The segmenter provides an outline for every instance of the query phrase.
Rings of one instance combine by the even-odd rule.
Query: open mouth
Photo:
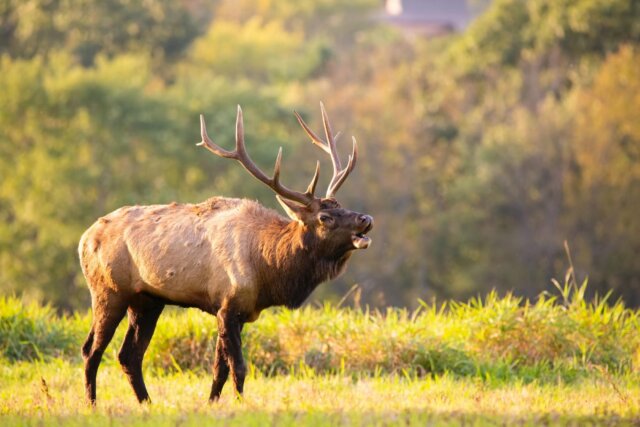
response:
[[[352,243],[356,249],[365,249],[369,247],[371,243],[371,238],[365,235],[372,229],[372,224],[368,224],[366,228],[363,231],[352,234]]]

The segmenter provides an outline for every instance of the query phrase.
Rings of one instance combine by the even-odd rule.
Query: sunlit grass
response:
[[[543,293],[533,302],[509,295],[499,296],[494,292],[481,299],[473,299],[466,303],[422,304],[417,310],[391,309],[383,311],[338,308],[334,306],[306,307],[300,310],[272,309],[265,311],[256,322],[246,325],[243,334],[244,350],[251,367],[265,375],[286,374],[312,369],[317,374],[363,375],[395,374],[440,375],[446,373],[459,377],[478,377],[486,379],[551,382],[560,377],[566,382],[590,376],[593,371],[603,370],[615,374],[637,372],[640,367],[640,325],[638,311],[626,308],[622,303],[609,304],[604,298],[588,302],[584,296],[586,285],[580,287],[565,285],[554,295]],[[10,361],[44,361],[59,357],[72,362],[80,362],[80,347],[89,329],[91,314],[87,312],[68,317],[58,315],[49,307],[25,303],[15,298],[0,298],[0,356]],[[217,326],[214,317],[196,310],[168,309],[161,317],[145,361],[145,367],[162,372],[178,372],[190,370],[200,373],[210,372]],[[126,328],[124,320],[105,355],[106,363],[113,363]]]
[[[223,425],[438,425],[442,424],[501,425],[505,423],[580,425],[586,423],[629,424],[640,420],[640,332],[638,312],[605,299],[585,300],[585,286],[558,285],[557,295],[543,294],[533,301],[493,293],[466,303],[422,304],[418,310],[390,309],[383,312],[324,306],[299,310],[271,309],[243,330],[244,350],[250,369],[244,401],[237,401],[229,384],[218,404],[207,404],[211,381],[210,369],[216,331],[215,318],[195,310],[171,309],[162,315],[144,364],[152,405],[139,405],[115,360],[127,322],[123,322],[105,355],[98,377],[98,407],[93,411],[85,405],[79,349],[90,325],[90,312],[61,317],[48,307],[24,302],[15,298],[0,298],[0,425],[87,425],[207,425],[217,421]]]
[[[84,425],[88,423],[103,425],[164,425],[209,423],[217,421],[225,425],[262,425],[275,422],[279,424],[383,424],[422,425],[426,422],[465,422],[475,424],[513,422],[574,424],[587,421],[606,423],[632,422],[640,417],[640,382],[636,376],[611,377],[597,376],[570,384],[560,382],[543,384],[518,382],[491,384],[477,378],[457,379],[449,375],[421,378],[396,375],[384,375],[376,377],[357,377],[333,375],[316,375],[311,371],[299,374],[268,377],[253,371],[247,381],[247,391],[243,400],[238,402],[230,387],[224,390],[220,403],[212,405],[207,403],[211,377],[190,372],[157,375],[147,372],[147,383],[153,401],[151,405],[139,406],[123,374],[115,365],[101,368],[98,378],[98,404],[95,410],[88,408],[83,399],[81,366],[60,361],[46,363],[19,363],[1,366],[0,377],[3,386],[0,392],[0,424],[55,424]]]

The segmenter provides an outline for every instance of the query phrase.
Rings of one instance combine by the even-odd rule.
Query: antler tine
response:
[[[347,166],[337,175],[333,177],[331,181],[327,190],[326,197],[330,198],[335,196],[335,194],[355,167],[357,160],[358,153],[357,144],[355,137],[352,137],[353,141],[352,155],[349,155]]]
[[[205,121],[204,117],[201,113],[200,118],[200,122],[202,142],[195,144],[199,146],[203,146],[210,151],[219,156],[226,158],[230,158],[237,159],[236,152],[232,152],[224,149],[214,143],[209,137],[207,133]]]
[[[279,183],[280,172],[282,153],[282,147],[279,147],[279,149],[275,163],[274,168],[273,177],[272,179],[274,183],[274,186],[278,187]]]
[[[321,112],[323,124],[324,129],[327,140],[327,144],[329,148],[332,160],[334,171],[334,176],[342,170],[341,163],[337,150],[336,143],[332,131],[330,123],[323,103],[320,101]]]
[[[336,143],[339,139],[342,133],[343,132],[340,131],[336,132],[336,133],[333,138]]]
[[[241,163],[244,168],[253,176],[268,186],[279,195],[287,199],[306,205],[310,204],[315,198],[314,194],[319,172],[319,165],[317,165],[315,174],[305,193],[302,193],[289,189],[279,182],[282,153],[282,147],[279,149],[274,168],[273,178],[269,178],[251,159],[246,149],[244,141],[244,137],[243,114],[240,106],[238,105],[236,123],[236,146],[235,151],[228,151],[214,144],[208,136],[206,131],[206,127],[203,115],[200,116],[202,141],[196,145],[203,146],[215,154],[221,157],[234,159]]]
[[[243,114],[240,106],[238,105],[237,109],[236,126],[236,147],[233,158],[239,161],[246,170],[259,180],[271,187],[273,181],[267,177],[250,158],[246,150],[244,142],[244,137]]]
[[[314,133],[304,121],[298,113],[294,111],[295,116],[302,127],[311,139],[313,143],[325,151],[331,158],[334,172],[326,193],[327,198],[333,197],[337,191],[344,182],[355,166],[357,159],[357,142],[353,137],[353,148],[352,153],[349,157],[348,163],[344,170],[342,169],[341,162],[339,158],[339,154],[336,147],[336,139],[340,136],[340,132],[333,134],[330,123],[324,104],[320,102],[323,124],[327,141],[325,142]]]
[[[235,132],[236,130],[236,151],[239,156],[245,155],[243,156],[248,157],[245,146],[244,141],[244,135],[243,114],[240,105],[238,105],[237,108],[236,127]]]
[[[314,196],[317,183],[318,183],[320,167],[320,163],[321,162],[317,161],[316,168],[314,175],[305,193],[306,194],[312,196]]]
[[[294,110],[294,114],[302,128],[303,128],[314,144],[322,149],[329,154],[331,154],[329,146],[311,130],[298,113]]]
[[[302,128],[303,128],[313,143],[329,154],[331,154],[331,152],[328,144],[326,143],[313,132],[298,113],[294,110],[294,114]],[[318,161],[316,166],[316,170],[311,182],[307,190],[306,194],[314,195],[319,176],[320,161]],[[336,138],[340,135],[340,132],[337,133]]]

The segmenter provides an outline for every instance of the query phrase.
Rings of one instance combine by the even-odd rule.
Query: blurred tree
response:
[[[640,3],[629,0],[495,0],[483,15],[478,18],[461,37],[450,46],[448,55],[455,59],[455,73],[460,74],[487,71],[488,67],[516,66],[523,60],[529,60],[533,56],[543,56],[546,60],[545,66],[553,65],[553,61],[573,62],[583,57],[602,56],[618,47],[622,43],[640,43]]]
[[[264,84],[272,81],[285,83],[292,80],[298,80],[306,78],[322,64],[322,45],[315,42],[305,42],[303,33],[286,31],[278,21],[265,22],[259,18],[252,18],[243,24],[225,21],[214,21],[206,35],[198,39],[194,44],[187,61],[188,66],[200,68],[216,75],[224,75],[238,79],[243,78],[251,80],[255,84]]]
[[[462,297],[493,287],[532,296],[547,287],[549,277],[562,275],[566,264],[561,242],[566,238],[582,254],[583,270],[596,269],[594,289],[606,290],[620,281],[610,268],[597,267],[590,254],[599,244],[610,248],[615,259],[623,259],[627,282],[638,276],[637,270],[631,266],[635,243],[619,244],[609,233],[599,243],[589,240],[595,232],[579,225],[585,215],[581,207],[569,202],[576,170],[571,147],[573,128],[591,129],[574,121],[576,104],[568,102],[576,85],[588,80],[607,53],[616,50],[621,43],[638,40],[637,25],[638,7],[632,2],[565,2],[501,0],[493,3],[487,12],[463,34],[445,44],[444,55],[436,52],[440,42],[420,44],[411,79],[397,81],[417,113],[412,131],[416,144],[413,159],[420,167],[412,179],[418,213],[408,222],[418,224],[415,238],[423,242],[418,253],[427,256],[412,263],[412,270],[427,268],[426,286],[440,294]],[[623,213],[607,225],[634,230],[633,209],[616,205]],[[604,146],[615,145],[620,135],[609,135]],[[640,293],[640,287],[624,292],[629,301],[636,301],[630,295]],[[610,197],[616,192],[612,186],[603,191]],[[597,218],[602,222],[606,216],[598,210]],[[603,31],[608,26],[616,26],[615,31]],[[424,288],[424,284],[414,283],[411,287]],[[598,170],[593,163],[587,169]]]
[[[640,264],[637,259],[640,252],[640,156],[640,122],[636,114],[640,109],[640,53],[639,48],[625,45],[617,53],[609,55],[592,83],[578,89],[572,100],[575,111],[575,126],[571,140],[576,169],[572,177],[571,209],[575,240],[580,244],[579,260],[584,272],[603,293],[612,288],[629,303],[636,305],[640,304]]]
[[[104,1],[8,0],[0,5],[0,227],[0,291],[32,293],[65,307],[80,307],[88,301],[74,252],[79,236],[96,218],[122,205],[135,203],[196,202],[213,195],[256,198],[275,208],[273,194],[231,161],[215,158],[193,145],[199,140],[198,114],[205,114],[210,134],[219,145],[233,147],[236,104],[244,108],[247,145],[257,164],[269,171],[279,146],[284,146],[283,181],[296,189],[305,187],[317,158],[323,157],[305,136],[291,113],[296,108],[315,129],[321,129],[317,101],[324,100],[335,127],[360,140],[361,162],[339,195],[346,206],[375,215],[374,243],[333,286],[320,288],[317,298],[338,297],[358,281],[363,287],[363,303],[415,305],[417,297],[465,297],[495,288],[532,296],[547,287],[549,278],[563,276],[566,263],[561,242],[569,239],[581,278],[589,272],[594,289],[613,289],[632,304],[640,304],[639,269],[634,255],[639,252],[638,177],[640,131],[637,126],[639,82],[640,4],[629,0],[497,0],[463,33],[430,40],[408,40],[376,19],[377,1],[220,0],[210,3],[199,0]],[[322,159],[321,186],[328,181],[328,159]],[[338,147],[346,152],[348,137]]]
[[[217,12],[218,19],[242,22],[258,17],[270,21],[278,21],[283,23],[287,29],[297,32],[304,32],[310,37],[318,37],[329,38],[337,42],[344,42],[348,40],[353,40],[353,36],[360,30],[371,26],[371,18],[380,6],[380,2],[376,0],[354,0],[347,2],[339,0],[319,0],[304,2],[293,0],[221,0]]]
[[[188,1],[154,0],[107,0],[5,0],[0,7],[0,30],[1,38],[0,53],[6,53],[17,58],[29,58],[62,49],[69,51],[84,65],[91,65],[98,54],[112,55],[133,51],[149,53],[170,59],[178,56],[198,33],[200,27],[190,10]]]
[[[95,69],[87,70],[72,65],[68,56],[51,57],[47,63],[38,58],[28,61],[3,58],[0,90],[4,95],[0,110],[1,167],[0,204],[3,220],[0,224],[0,281],[4,291],[18,291],[46,298],[59,306],[69,308],[87,301],[87,294],[74,290],[80,282],[75,248],[80,235],[87,226],[111,207],[148,201],[153,193],[158,200],[167,197],[163,177],[150,175],[151,171],[162,170],[164,161],[161,148],[170,136],[170,126],[164,115],[166,108],[143,88],[149,80],[148,63],[144,58],[123,57],[112,61],[98,60]]]

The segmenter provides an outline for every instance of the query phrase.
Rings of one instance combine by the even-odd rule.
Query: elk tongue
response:
[[[371,239],[367,236],[363,234],[359,233],[352,235],[352,242],[355,248],[358,249],[364,249],[368,248],[371,242]]]

